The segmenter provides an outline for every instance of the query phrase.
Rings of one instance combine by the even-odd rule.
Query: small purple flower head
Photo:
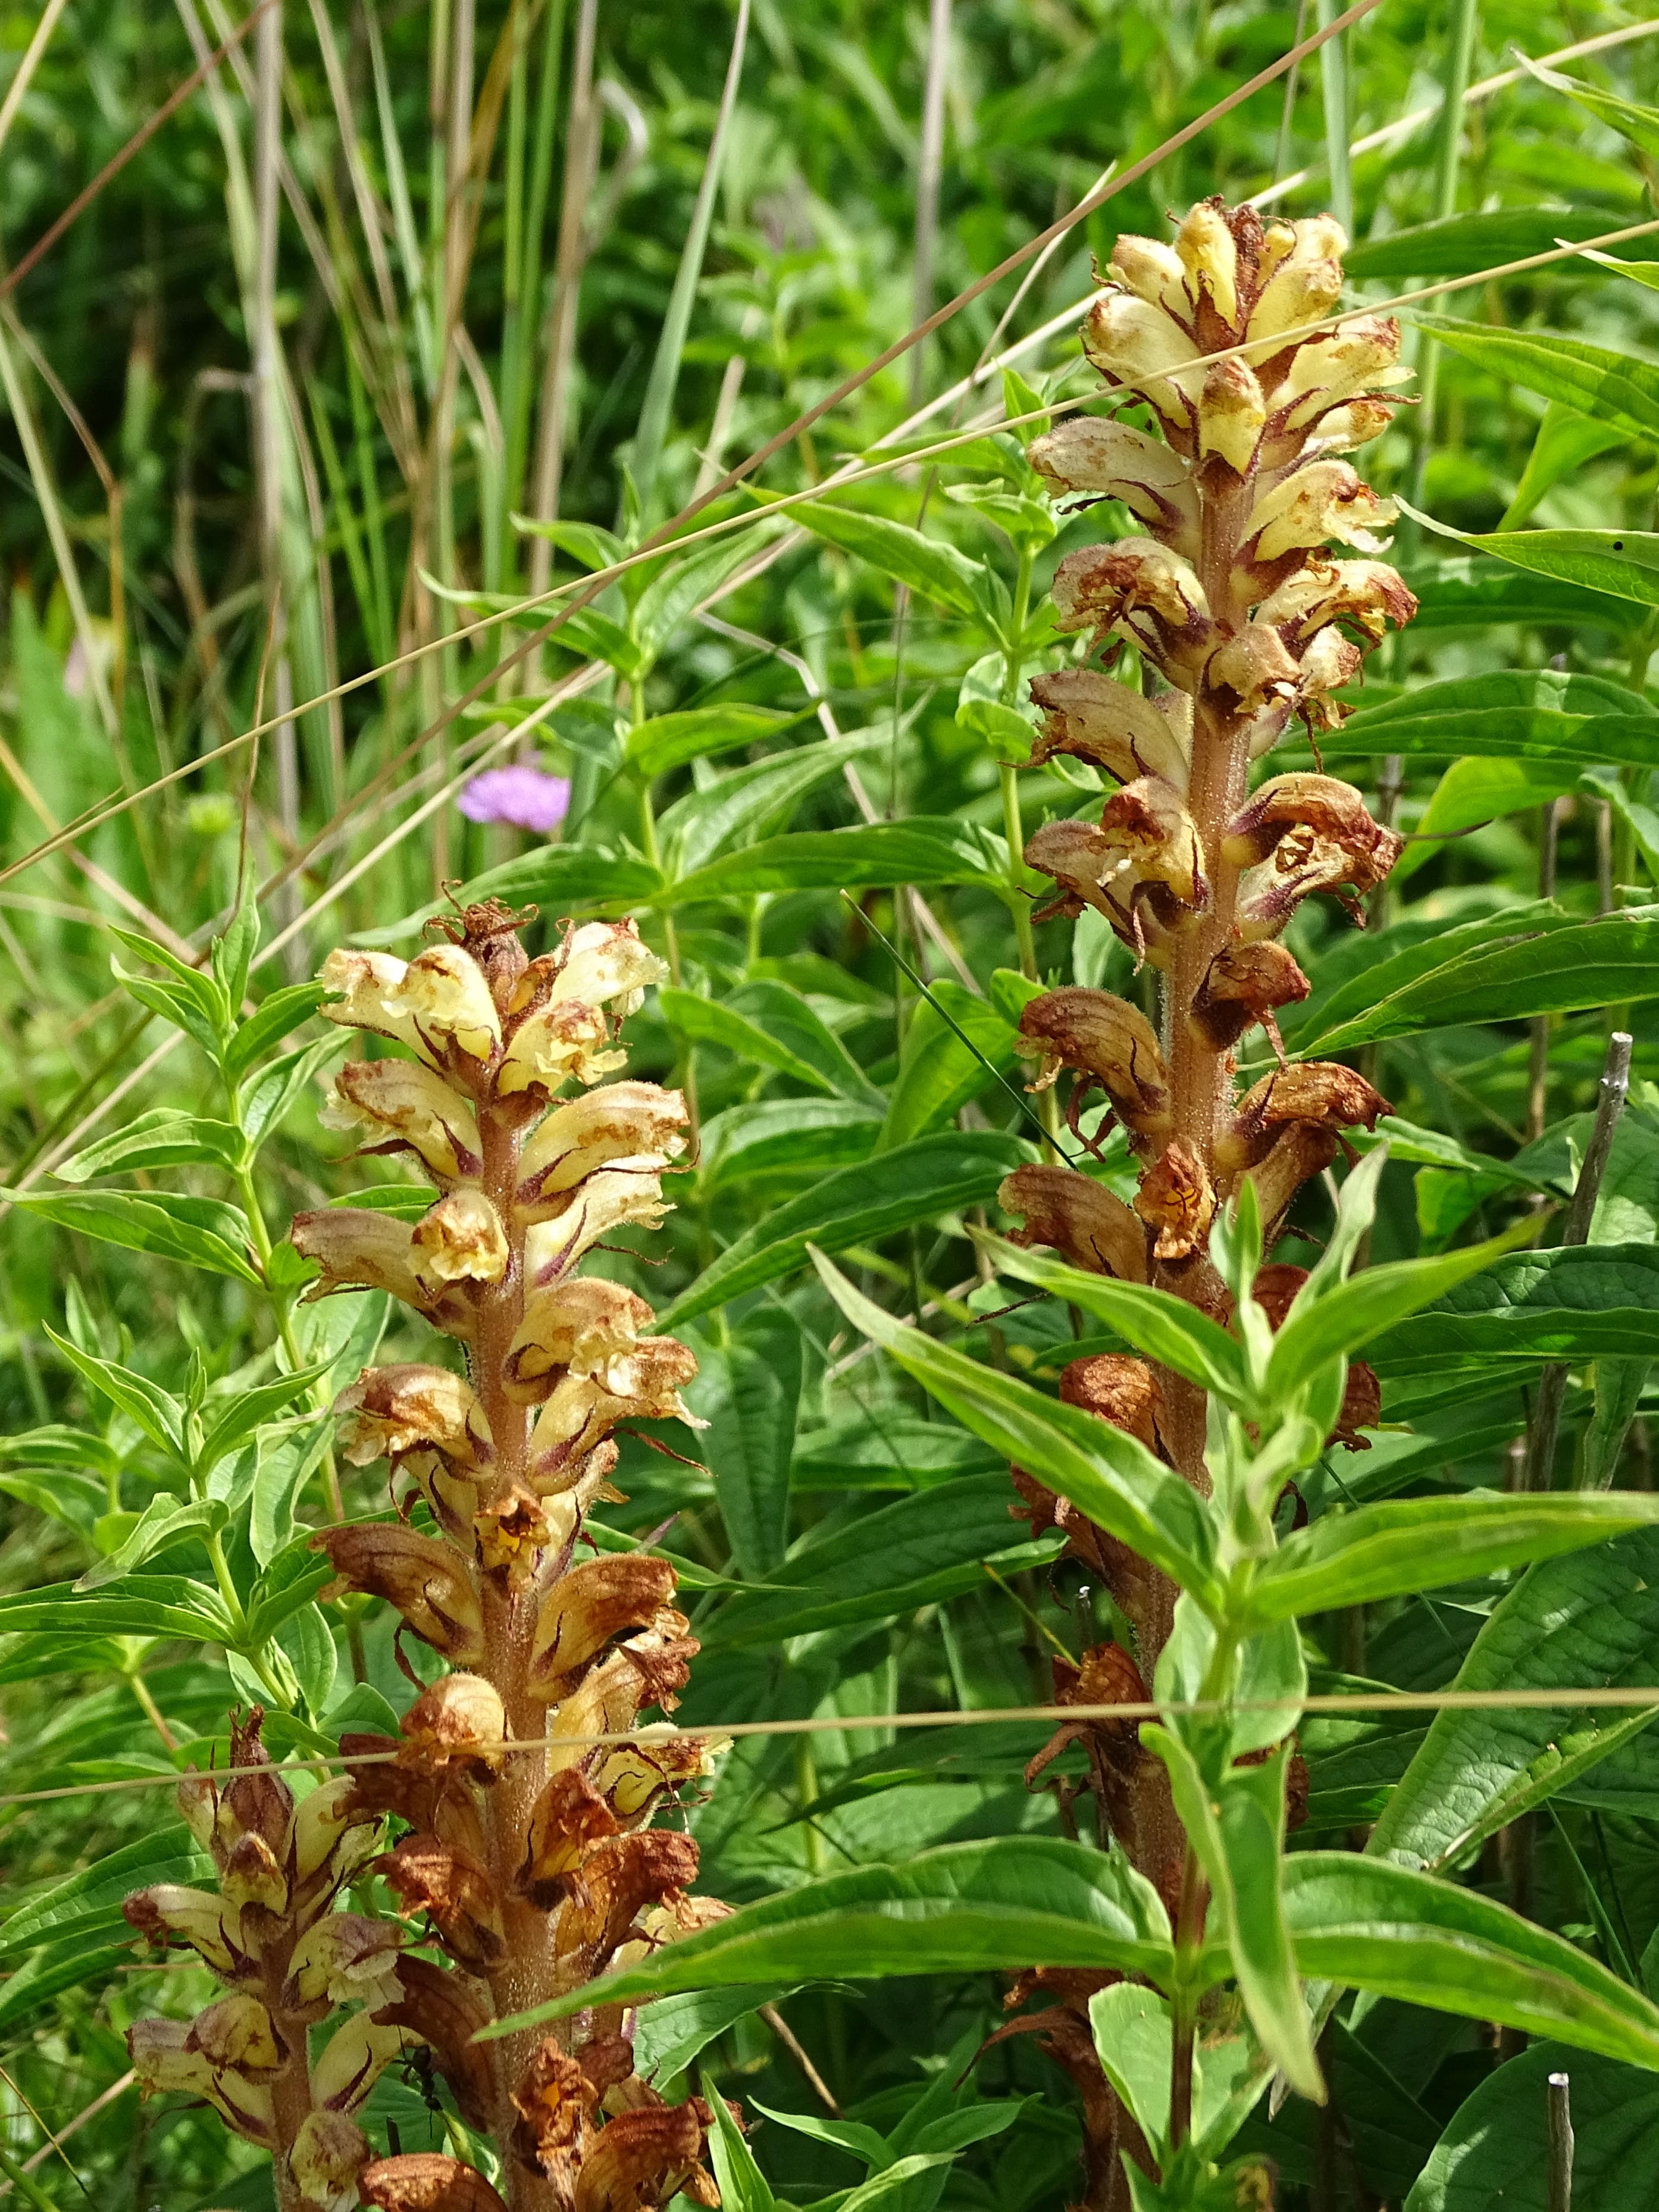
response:
[[[461,812],[474,822],[505,825],[547,835],[557,830],[567,815],[571,794],[570,781],[530,764],[520,763],[487,770],[470,781],[456,801]]]

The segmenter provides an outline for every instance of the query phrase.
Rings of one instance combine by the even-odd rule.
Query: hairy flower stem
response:
[[[1195,1854],[1188,1844],[1183,1854],[1176,1931],[1176,1980],[1173,2007],[1169,2142],[1177,2150],[1191,2132],[1197,2007],[1192,1983],[1202,1941],[1206,1890]]]

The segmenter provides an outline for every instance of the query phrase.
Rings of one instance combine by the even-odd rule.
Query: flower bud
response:
[[[514,1017],[551,999],[580,1001],[596,1007],[611,1003],[612,1013],[620,1020],[639,1011],[646,988],[663,981],[669,974],[665,963],[641,943],[636,921],[630,918],[617,921],[595,921],[569,926],[556,951],[528,963],[514,986],[508,1011]]]
[[[1253,465],[1267,412],[1265,397],[1255,373],[1244,360],[1237,356],[1213,364],[1206,374],[1198,414],[1200,453],[1204,456],[1217,455],[1242,477]]]
[[[1174,428],[1185,430],[1190,421],[1198,373],[1182,368],[1194,358],[1193,337],[1165,311],[1127,292],[1109,292],[1094,301],[1084,326],[1083,343],[1088,359],[1112,384],[1131,386]]]
[[[401,1939],[398,1930],[388,1922],[350,1912],[336,1912],[319,1920],[294,1948],[282,1998],[283,2010],[319,2021],[331,2006],[356,2002],[374,2008],[393,2001],[398,1992],[396,1969]]]
[[[447,1370],[419,1364],[404,1364],[368,1370],[336,1401],[335,1412],[347,1419],[341,1437],[343,1454],[353,1465],[368,1465],[383,1455],[395,1461],[417,1448],[436,1451],[453,1468],[473,1471],[493,1456],[487,1418],[469,1382]]]
[[[251,2084],[267,2083],[282,2071],[289,2055],[276,2034],[265,2005],[252,1993],[236,1992],[205,2008],[190,2025],[185,2048],[203,2056],[217,2076],[230,2071]]]
[[[360,1524],[326,1530],[313,1539],[313,1548],[325,1553],[345,1587],[391,1601],[414,1633],[458,1666],[472,1666],[483,1655],[483,1628],[477,1594],[462,1560],[451,1547],[398,1525]]]
[[[1045,710],[1043,724],[1032,748],[1031,765],[1039,765],[1060,753],[1091,761],[1122,784],[1149,775],[1159,776],[1177,791],[1185,791],[1189,771],[1189,734],[1164,711],[1162,702],[1150,701],[1100,669],[1079,665],[1036,676],[1029,684],[1032,702]]]
[[[1195,302],[1201,294],[1207,296],[1221,322],[1231,327],[1237,321],[1238,263],[1237,243],[1218,198],[1194,204],[1176,232],[1176,252],[1188,276],[1188,293]]]
[[[1281,334],[1326,319],[1340,300],[1344,278],[1340,254],[1346,248],[1346,240],[1333,251],[1321,252],[1313,240],[1298,241],[1297,249],[1276,268],[1263,286],[1249,318],[1248,334],[1252,340],[1279,338]],[[1256,356],[1265,359],[1273,349],[1263,345]],[[1333,223],[1330,228],[1340,240],[1340,228]]]
[[[1026,455],[1056,500],[1079,495],[1116,498],[1151,526],[1158,538],[1189,559],[1198,553],[1196,495],[1188,464],[1167,445],[1115,419],[1080,416],[1068,418],[1031,442]]]
[[[501,1957],[503,1947],[499,1907],[487,1869],[472,1855],[426,1833],[404,1836],[393,1851],[379,1860],[377,1869],[396,1893],[405,1914],[427,1913],[450,1956],[468,1971],[484,1973]],[[381,2007],[398,2001],[395,1976],[386,1991],[371,2001]]]
[[[411,1260],[417,1275],[434,1291],[459,1281],[500,1282],[506,1273],[510,1255],[506,1233],[493,1203],[480,1190],[464,1187],[442,1198],[416,1225],[411,1242]]]
[[[1172,1139],[1142,1176],[1133,1202],[1134,1212],[1157,1233],[1152,1255],[1159,1261],[1174,1261],[1188,1258],[1206,1242],[1215,1212],[1215,1198],[1210,1178],[1203,1163],[1180,1140]]]
[[[1164,1135],[1171,1125],[1168,1073],[1155,1030],[1139,1011],[1112,994],[1079,987],[1062,987],[1030,1001],[1020,1013],[1020,1037],[1042,1054],[1042,1068],[1036,1090],[1051,1085],[1061,1066],[1077,1069],[1097,1081],[1106,1092],[1116,1117],[1138,1137],[1152,1139]]]
[[[135,2071],[146,2094],[172,2091],[207,2099],[237,2134],[269,2149],[276,2146],[276,2136],[270,2091],[263,2082],[249,2082],[233,2072],[216,2070],[210,2058],[191,2042],[196,2024],[161,2019],[142,2019],[127,2031],[127,2041]]]
[[[659,1172],[683,1152],[687,1116],[684,1093],[645,1082],[624,1081],[599,1086],[552,1109],[526,1141],[521,1157],[517,1199],[520,1206],[556,1208],[557,1201],[607,1164],[626,1162],[648,1172]]]
[[[212,1969],[226,1978],[236,1973],[250,1955],[242,1935],[240,1908],[216,1894],[182,1885],[160,1883],[127,1896],[122,1911],[130,1925],[151,1943],[160,1945],[175,1938],[190,1945]]]
[[[1278,1007],[1305,1000],[1311,987],[1293,956],[1279,942],[1267,939],[1223,947],[1208,966],[1188,1012],[1188,1020],[1198,1036],[1214,1051],[1228,1050],[1255,1024],[1260,1022],[1282,1054],[1273,1013]]]
[[[676,1572],[665,1559],[639,1553],[595,1559],[569,1571],[554,1585],[538,1613],[526,1680],[529,1693],[552,1701],[558,1698],[562,1680],[623,1632],[647,1627],[675,1595]]]
[[[1102,1354],[1071,1361],[1062,1370],[1058,1390],[1061,1402],[1091,1413],[1135,1437],[1150,1449],[1161,1452],[1159,1429],[1164,1411],[1163,1395],[1154,1370],[1144,1360],[1122,1355]]]
[[[1388,542],[1376,534],[1397,520],[1398,512],[1393,502],[1379,497],[1345,459],[1329,459],[1310,462],[1289,474],[1256,499],[1246,525],[1246,536],[1255,536],[1254,558],[1261,564],[1274,562],[1287,553],[1322,546],[1333,537],[1370,553],[1382,550]]]
[[[1004,1212],[1024,1217],[1025,1226],[1010,1236],[1010,1241],[1020,1246],[1047,1246],[1059,1252],[1074,1267],[1134,1282],[1146,1281],[1146,1232],[1132,1210],[1101,1183],[1072,1168],[1036,1163],[1018,1168],[1002,1182],[998,1200]]]
[[[480,1174],[482,1164],[481,1144],[475,1109],[441,1074],[417,1063],[399,1059],[346,1064],[336,1074],[334,1088],[320,1115],[325,1127],[349,1130],[366,1127],[374,1140],[364,1147],[374,1154],[412,1151],[438,1179],[446,1182]]]
[[[403,2027],[379,2024],[369,2014],[360,2012],[347,2021],[325,2044],[312,2066],[311,2087],[313,2104],[327,2112],[352,2112],[365,2102],[386,2065],[406,2053],[410,2037]]]
[[[430,1063],[432,1056],[412,1016],[392,1011],[386,1002],[387,994],[402,981],[406,963],[384,953],[337,948],[328,953],[319,975],[325,986],[343,994],[342,1000],[325,1002],[319,1010],[324,1018],[339,1025],[392,1037],[410,1047]]]
[[[319,2207],[319,2212],[349,2212],[359,2204],[358,2178],[372,2155],[369,2143],[356,2123],[342,2113],[312,2112],[302,2122],[289,2158],[289,2172],[305,2205]]]
[[[435,1057],[441,1058],[452,1042],[460,1052],[477,1060],[488,1060],[501,1042],[501,1020],[483,971],[470,952],[453,943],[441,943],[426,948],[385,993],[385,1003],[393,1014],[412,1020]]]
[[[1127,233],[1117,237],[1109,262],[1109,276],[1133,295],[1180,319],[1190,316],[1191,306],[1187,291],[1187,268],[1175,249],[1162,242]]]
[[[500,1693],[483,1677],[463,1671],[447,1674],[426,1689],[401,1719],[400,1729],[412,1765],[431,1771],[459,1771],[489,1779],[502,1761],[507,1734],[506,1715]]]
[[[545,1395],[549,1385],[539,1379],[565,1368],[579,1377],[592,1377],[607,1389],[628,1395],[628,1356],[637,1349],[641,1330],[649,1327],[654,1317],[647,1303],[623,1286],[599,1277],[568,1278],[548,1288],[532,1291],[507,1353],[505,1373],[512,1395],[533,1401]]]
[[[359,1858],[359,1845],[372,1848],[373,1839],[361,1833],[361,1817],[355,1808],[350,1777],[343,1775],[319,1784],[298,1805],[294,1823],[293,1853],[296,1883],[304,1885],[326,1869],[337,1881],[350,1872]]]

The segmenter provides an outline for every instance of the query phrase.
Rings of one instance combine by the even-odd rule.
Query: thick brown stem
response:
[[[291,1939],[262,1953],[264,1985],[260,1992],[276,2037],[290,2055],[270,2087],[276,2142],[273,2160],[273,2181],[277,2212],[304,2212],[304,2200],[291,2171],[290,2158],[300,2132],[313,2109],[307,2022],[291,2016],[283,2007],[281,1995],[290,1969],[293,1942]]]
[[[495,1496],[527,1482],[532,1408],[512,1401],[502,1384],[508,1350],[522,1317],[526,1287],[523,1229],[517,1225],[514,1206],[522,1115],[485,1103],[479,1115],[483,1158],[483,1186],[507,1230],[510,1255],[506,1273],[479,1302],[479,1326],[474,1350],[474,1386],[489,1420],[495,1449]],[[547,1753],[540,1748],[510,1753],[483,1808],[489,1868],[501,1916],[503,1950],[489,1978],[495,2017],[522,2012],[555,1994],[551,1918],[520,1896],[517,1887],[534,1803],[547,1778]],[[478,1668],[501,1697],[509,1741],[534,1741],[548,1734],[547,1708],[527,1693],[526,1684],[540,1591],[514,1590],[486,1576],[483,1593],[484,1654]],[[513,2212],[552,2212],[552,2185],[526,2171],[508,2152],[517,2117],[510,2094],[546,2031],[534,2027],[491,2044],[495,2083],[495,2139],[503,2154],[502,2188]]]

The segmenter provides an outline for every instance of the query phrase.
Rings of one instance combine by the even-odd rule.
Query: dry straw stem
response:
[[[299,716],[332,702],[447,646],[454,646],[571,592],[580,596],[501,660],[410,742],[357,797],[359,805],[496,684],[503,673],[542,644],[611,582],[669,551],[677,551],[747,528],[824,497],[824,493],[939,459],[982,438],[982,424],[921,447],[854,465],[822,483],[768,500],[756,511],[737,514],[664,544],[659,534],[624,560],[490,614],[300,703],[292,712]],[[1596,252],[1659,231],[1657,217],[1585,240],[1562,243],[1547,251],[1424,286],[1364,306],[1366,314],[1383,313]],[[69,842],[136,805],[152,793],[276,728],[280,718],[271,718],[139,791],[89,811],[0,871],[1,885]],[[997,428],[1019,428],[1097,403],[1102,395],[1092,392],[999,421]],[[261,889],[262,900],[307,864],[337,824],[331,823]],[[1161,376],[1178,375],[1242,356],[1249,348],[1242,344],[1188,359],[1159,371]],[[1359,311],[1351,307],[1281,333],[1285,343],[1340,326]],[[1127,380],[1113,400],[1134,390]]]
[[[789,1717],[759,1722],[702,1723],[681,1729],[659,1723],[629,1730],[513,1740],[507,1746],[507,1756],[578,1746],[586,1749],[696,1737],[717,1744],[742,1738],[1025,1723],[1052,1728],[1058,1713],[1070,1721],[1141,1722],[1293,1711],[1300,1717],[1443,1711],[1637,1710],[1659,1707],[1659,1685],[1521,1691],[1320,1693],[1293,1698],[1090,1704]],[[177,1786],[178,1770],[0,1796],[0,1810],[65,1799]],[[396,1761],[400,1751],[356,1755],[305,1758],[213,1769],[216,1782],[254,1773],[332,1772],[350,1766]]]

